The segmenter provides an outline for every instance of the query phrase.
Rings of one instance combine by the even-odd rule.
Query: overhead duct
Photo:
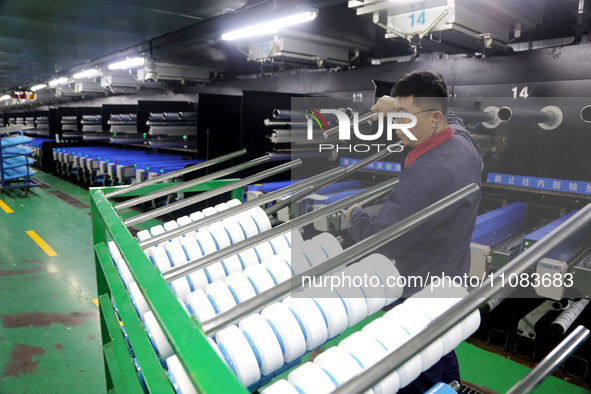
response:
[[[393,1],[371,0],[349,1],[349,7],[356,9],[357,15],[373,14],[374,22],[384,29],[386,38],[400,38],[418,44],[413,38],[418,38],[423,49],[448,53],[462,53],[466,51],[481,51],[493,48],[509,51],[512,49],[506,44],[511,40],[511,32],[520,35],[537,27],[542,21],[544,10],[544,2],[533,0],[514,2],[507,0],[427,0],[420,3],[408,0]]]

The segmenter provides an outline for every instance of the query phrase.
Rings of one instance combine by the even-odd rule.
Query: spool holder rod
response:
[[[582,325],[580,325],[574,329],[572,333],[559,344],[523,378],[507,391],[507,394],[519,394],[528,393],[532,391],[550,374],[563,362],[566,357],[572,353],[588,338],[590,331]]]
[[[144,213],[130,218],[124,221],[124,225],[128,227],[134,224],[158,217],[160,216],[208,199],[223,193],[231,191],[237,188],[242,187],[248,184],[277,174],[294,168],[302,164],[302,161],[298,159],[260,172],[245,178],[216,188],[199,194],[195,196],[183,199],[167,205]]]
[[[181,169],[168,173],[160,175],[151,179],[130,185],[124,186],[118,189],[104,195],[108,199],[127,193],[134,190],[140,189],[146,186],[161,182],[170,179],[192,172],[217,164],[221,163],[246,154],[247,150],[244,149],[237,151],[209,160]]]
[[[165,188],[146,195],[138,197],[116,204],[114,209],[119,210],[135,206],[162,196],[178,192],[194,186],[199,185],[205,182],[247,169],[271,160],[271,155],[266,155],[247,162],[205,175],[198,178]]]
[[[424,344],[432,343],[482,305],[490,298],[495,296],[504,289],[500,276],[510,277],[521,274],[543,257],[550,251],[561,244],[571,236],[585,227],[591,220],[591,203],[586,206],[505,266],[466,297],[461,300],[444,314],[433,321],[423,330],[377,364],[367,369],[364,373],[353,378],[336,389],[335,393],[342,394],[350,394],[363,392],[373,386],[414,356],[424,349]]]
[[[228,256],[233,255],[276,236],[310,223],[319,218],[349,206],[361,200],[388,192],[398,183],[398,179],[391,179],[356,194],[330,204],[275,227],[265,232],[261,233],[213,253],[190,261],[182,266],[173,267],[162,275],[166,282],[170,282],[186,275],[194,271],[212,264],[223,259]]]
[[[202,323],[202,329],[207,337],[226,327],[237,322],[244,317],[260,309],[289,294],[296,289],[301,287],[303,277],[314,277],[321,276],[342,268],[402,235],[432,218],[449,207],[454,205],[475,194],[480,190],[476,184],[470,184],[414,214],[350,247],[340,254],[305,272],[295,276],[289,281],[283,282],[262,293],[211,319]]]
[[[394,153],[400,152],[401,150],[390,151],[387,149],[375,153],[360,161],[349,166],[345,167],[345,173],[328,179],[327,181],[314,184],[314,188],[310,191],[298,193],[294,195],[289,199],[284,200],[266,209],[265,212],[269,215],[273,214],[291,204],[292,201],[297,201],[328,185],[338,181],[343,178],[373,162]],[[393,144],[389,146],[396,145],[397,144]]]
[[[163,233],[140,242],[140,248],[145,249],[198,229],[213,223],[264,204],[303,189],[308,190],[312,190],[312,186],[315,182],[333,178],[345,172],[345,167],[338,167],[302,181],[285,187],[248,201],[244,203],[207,217]]]

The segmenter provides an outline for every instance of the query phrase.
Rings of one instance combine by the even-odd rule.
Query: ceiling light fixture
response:
[[[146,60],[142,57],[136,57],[134,58],[129,58],[125,60],[113,63],[108,65],[108,69],[113,70],[125,70],[127,69],[139,67],[144,65]]]
[[[77,73],[73,75],[73,79],[78,79],[94,77],[100,74],[100,70],[95,68],[85,70]]]
[[[39,85],[35,85],[30,88],[32,92],[33,91],[36,91],[47,87],[47,85],[45,84],[37,84]]]
[[[317,17],[317,11],[308,11],[280,18],[274,20],[251,26],[239,29],[226,33],[221,36],[222,39],[227,41],[240,39],[244,38],[261,36],[276,33],[281,28],[295,25],[313,20]]]
[[[69,78],[65,77],[60,77],[62,78],[55,79],[51,81],[47,82],[50,87],[58,86],[56,85],[61,85],[67,82]]]
[[[11,99],[11,96],[9,95],[4,95],[0,97],[0,101],[3,101]]]

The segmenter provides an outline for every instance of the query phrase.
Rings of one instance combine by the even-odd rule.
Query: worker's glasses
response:
[[[393,118],[394,123],[395,122],[402,123],[411,123],[412,120],[408,117],[404,116],[397,116]],[[397,112],[402,113],[415,115],[418,114],[433,111],[439,111],[436,109],[429,109],[412,113],[402,111],[394,109],[390,112]]]

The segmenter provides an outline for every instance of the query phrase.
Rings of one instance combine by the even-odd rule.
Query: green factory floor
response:
[[[33,188],[27,197],[20,197],[18,191],[0,194],[0,393],[105,393],[104,371],[99,330],[98,309],[93,301],[96,297],[96,288],[88,191],[47,174],[39,173],[35,176],[49,186]],[[504,392],[527,373],[528,369],[502,356],[488,352],[470,344],[462,343],[457,350],[463,379],[500,393]],[[588,393],[588,391],[551,376],[534,393]],[[60,196],[56,196],[56,191],[64,192]]]

